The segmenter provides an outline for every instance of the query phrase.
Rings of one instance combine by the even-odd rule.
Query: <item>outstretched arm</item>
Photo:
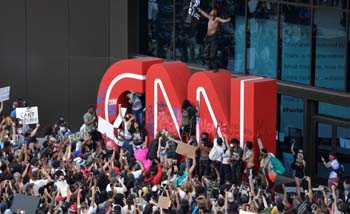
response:
[[[214,21],[221,23],[227,23],[231,21],[231,18],[230,17],[226,19],[225,19],[218,17],[214,19],[216,20]]]
[[[208,19],[210,19],[210,15],[198,7],[197,6],[198,11],[202,14],[201,15]]]
[[[295,154],[294,147],[295,143],[293,142],[291,146],[291,152],[294,156]]]

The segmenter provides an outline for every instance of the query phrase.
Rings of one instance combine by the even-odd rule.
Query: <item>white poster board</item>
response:
[[[37,124],[39,123],[38,108],[39,107],[25,107],[23,108],[16,108],[16,117],[20,119],[26,124]]]
[[[119,127],[121,124],[123,120],[123,119],[125,116],[127,109],[128,108],[122,108],[124,107],[120,108],[121,114],[119,113],[115,121],[114,122],[113,126],[116,128],[120,128]]]
[[[9,100],[10,98],[10,86],[5,87],[1,88],[0,89],[0,102]]]
[[[98,119],[98,131],[102,134],[104,134],[109,138],[113,140],[115,139],[114,132],[114,128],[112,124],[111,124],[107,121],[100,117]]]

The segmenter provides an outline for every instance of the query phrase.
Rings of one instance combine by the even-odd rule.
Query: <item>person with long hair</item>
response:
[[[299,198],[300,196],[300,186],[303,179],[305,179],[305,172],[306,162],[304,158],[303,151],[302,149],[297,149],[297,152],[295,152],[295,141],[292,141],[291,150],[292,155],[293,153],[294,159],[294,160],[292,164],[292,168],[294,171],[294,178],[296,185],[296,191]]]

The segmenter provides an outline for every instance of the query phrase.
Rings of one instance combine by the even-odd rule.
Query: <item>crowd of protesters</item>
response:
[[[12,213],[10,210],[13,199],[18,194],[39,197],[40,201],[36,213],[114,213],[131,214],[143,213],[147,214],[174,213],[182,214],[209,213],[217,214],[222,213],[234,214],[243,211],[255,213],[348,213],[350,198],[350,185],[341,176],[340,164],[336,158],[336,154],[331,154],[328,161],[324,160],[324,165],[331,170],[328,187],[313,188],[310,177],[305,175],[306,160],[301,149],[292,144],[291,151],[294,156],[293,168],[295,172],[296,193],[287,193],[285,185],[281,185],[281,191],[277,192],[276,179],[281,173],[274,161],[278,160],[270,153],[264,149],[260,137],[258,139],[260,152],[256,154],[252,142],[246,142],[242,149],[238,139],[228,139],[225,135],[220,137],[217,130],[212,133],[201,133],[199,143],[194,136],[194,128],[197,110],[186,100],[182,109],[184,123],[180,130],[183,137],[176,138],[164,128],[160,129],[156,137],[151,141],[144,128],[140,96],[132,92],[128,97],[131,111],[123,116],[123,121],[116,136],[117,142],[110,144],[108,139],[97,132],[97,121],[94,107],[89,107],[83,118],[81,130],[89,133],[85,138],[72,141],[69,137],[73,132],[63,117],[45,131],[43,143],[38,142],[38,132],[40,125],[31,126],[16,118],[15,111],[19,102],[14,102],[12,113],[0,119],[0,213]],[[196,158],[191,158],[177,154],[176,148],[179,143],[187,143],[197,148]],[[134,154],[137,150],[148,148],[147,157],[152,163],[146,168],[142,161],[135,158]],[[0,103],[0,114],[4,104]],[[14,213],[25,213],[25,209]],[[305,191],[299,191],[304,184]],[[255,165],[257,158],[260,166]]]

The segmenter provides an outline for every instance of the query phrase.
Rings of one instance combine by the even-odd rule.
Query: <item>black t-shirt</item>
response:
[[[223,195],[225,194],[225,190],[229,191],[228,190],[232,187],[232,184],[224,183],[226,184],[221,185],[220,188],[220,194],[224,194]]]
[[[190,106],[189,105],[186,109],[182,109],[182,119],[183,125],[187,125],[194,124],[196,120],[195,119],[196,109],[194,107]]]
[[[147,134],[145,130],[143,129],[139,130],[136,130],[132,135],[132,139],[135,145],[141,145],[144,141],[145,137]]]
[[[231,149],[231,153],[233,154],[231,154],[233,157],[238,156],[241,160],[243,153],[243,151],[241,147],[234,147]]]

